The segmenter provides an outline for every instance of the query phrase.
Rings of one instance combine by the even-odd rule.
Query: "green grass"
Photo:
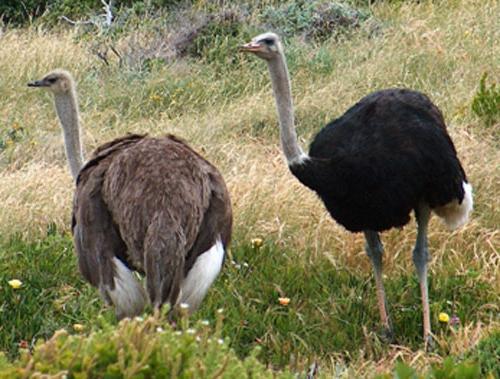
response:
[[[288,367],[296,362],[298,369],[303,369],[304,361],[323,361],[334,354],[338,360],[347,363],[368,357],[379,360],[390,350],[377,338],[378,316],[371,273],[334,268],[326,259],[298,260],[295,253],[277,246],[271,241],[267,241],[262,248],[253,248],[250,243],[241,242],[236,244],[223,272],[212,289],[201,310],[193,316],[192,321],[206,319],[215,324],[218,309],[223,308],[224,321],[220,331],[231,347],[242,358],[248,356],[256,347],[260,348],[259,360],[274,367]],[[113,324],[113,313],[109,310],[104,310],[96,292],[83,282],[77,272],[70,237],[56,232],[32,244],[16,238],[3,242],[0,248],[0,285],[2,293],[2,311],[0,315],[0,348],[13,358],[17,355],[19,344],[23,340],[33,345],[36,340],[49,338],[53,332],[61,328],[72,330],[72,324],[83,324],[86,330],[99,330],[102,316]],[[442,311],[457,315],[463,325],[484,322],[496,317],[496,310],[482,306],[496,302],[497,294],[491,284],[483,282],[471,273],[468,275],[430,276],[430,292],[433,329],[441,342],[435,353],[445,356],[450,352],[445,342],[454,339],[454,332],[446,325],[439,324],[437,314]],[[407,272],[388,277],[385,282],[398,343],[416,350],[422,346],[420,296],[413,269]],[[24,283],[20,289],[10,289],[6,282],[13,278],[19,279]],[[288,297],[292,300],[288,306],[279,305],[278,297]]]
[[[96,296],[96,292],[83,282],[75,266],[76,262],[72,252],[73,248],[70,238],[55,234],[36,242],[25,242],[15,237],[2,244],[0,256],[0,285],[2,296],[0,318],[0,350],[6,351],[11,357],[16,354],[22,340],[32,345],[37,339],[50,337],[55,330],[64,327],[70,327],[74,323],[88,323],[100,314],[102,306]],[[22,281],[22,287],[18,289],[13,289],[7,284],[10,279],[18,279]]]

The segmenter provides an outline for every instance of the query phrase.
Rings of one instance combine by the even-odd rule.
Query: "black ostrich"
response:
[[[395,227],[401,227],[409,222],[411,210],[415,211],[418,230],[413,256],[421,289],[423,312],[423,331],[425,343],[431,342],[431,331],[428,298],[427,273],[428,250],[427,245],[427,226],[432,210],[450,227],[455,228],[466,223],[473,205],[472,191],[447,131],[441,112],[424,94],[406,89],[389,89],[375,92],[363,98],[342,116],[326,125],[313,140],[308,155],[304,153],[298,144],[294,124],[293,107],[290,81],[283,49],[279,37],[271,32],[256,37],[249,43],[241,47],[242,51],[253,53],[267,62],[272,82],[279,117],[281,144],[291,172],[305,185],[316,192],[333,218],[351,232],[363,232],[366,240],[366,250],[374,267],[378,304],[385,335],[389,338],[393,337],[392,326],[388,314],[382,278],[382,261],[383,247],[379,237],[379,232]]]

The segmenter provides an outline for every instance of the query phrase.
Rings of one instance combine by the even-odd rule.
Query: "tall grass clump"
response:
[[[492,84],[487,83],[487,73],[484,73],[481,78],[479,83],[479,87],[473,99],[471,107],[473,112],[478,116],[483,119],[488,126],[500,121],[500,85],[497,89],[497,83],[493,82]]]

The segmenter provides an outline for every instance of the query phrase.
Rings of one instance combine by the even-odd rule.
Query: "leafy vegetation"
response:
[[[498,281],[500,150],[486,135],[493,130],[471,110],[471,97],[485,71],[483,98],[490,98],[491,80],[497,77],[499,49],[492,27],[500,10],[498,1],[486,0],[479,7],[476,0],[409,2],[378,1],[367,10],[365,1],[351,1],[367,18],[356,13],[343,38],[327,27],[336,14],[330,1],[242,2],[221,7],[215,2],[200,0],[179,8],[174,0],[155,9],[154,3],[118,3],[112,27],[88,25],[45,27],[52,10],[30,27],[2,30],[0,51],[0,204],[0,348],[5,354],[0,364],[8,374],[22,375],[32,361],[31,372],[62,373],[68,366],[68,352],[76,346],[86,346],[75,357],[79,372],[114,375],[121,362],[145,359],[142,373],[147,377],[151,366],[169,373],[176,363],[168,358],[164,365],[157,363],[166,342],[179,345],[186,363],[180,372],[187,376],[228,356],[226,376],[251,364],[262,377],[305,373],[314,362],[325,377],[450,377],[498,375]],[[225,267],[200,310],[188,321],[209,338],[218,334],[225,342],[206,350],[184,335],[184,323],[173,329],[156,320],[116,325],[112,312],[103,306],[96,292],[78,275],[69,229],[73,184],[66,166],[60,133],[50,96],[24,86],[57,66],[75,73],[80,98],[83,135],[87,152],[99,144],[127,132],[180,135],[221,169],[231,191],[235,217],[233,245]],[[457,232],[448,232],[433,218],[430,228],[430,292],[432,323],[437,349],[429,354],[422,353],[420,295],[410,256],[415,237],[414,225],[384,233],[386,289],[398,344],[384,345],[377,333],[379,325],[371,268],[363,249],[363,236],[348,233],[333,223],[315,196],[295,181],[282,161],[274,107],[266,66],[258,60],[238,53],[237,46],[272,26],[284,36],[295,102],[298,133],[303,144],[322,126],[372,90],[400,85],[423,91],[443,110],[450,132],[474,190],[475,209],[471,223]],[[73,17],[86,20],[102,12],[99,1],[92,12]],[[370,32],[369,23],[378,19],[379,33]],[[158,337],[152,325],[164,328],[167,337]],[[439,322],[438,313],[445,312],[453,322]],[[134,338],[146,334],[152,341],[151,346]],[[255,237],[265,240],[261,248],[250,242]],[[133,340],[124,342],[119,336],[129,332]],[[109,354],[91,358],[104,347]],[[219,322],[219,309],[224,308],[224,322]],[[212,327],[205,330],[202,321],[207,319]],[[120,349],[133,343],[129,353]],[[73,336],[56,331],[65,328]]]
[[[500,330],[496,330],[491,335],[479,342],[476,348],[468,353],[468,359],[477,362],[481,368],[482,375],[486,377],[490,375],[495,378],[500,378],[500,367],[499,363],[500,359]]]
[[[265,26],[269,29],[274,30],[285,36],[303,35],[307,38],[313,39],[317,41],[323,41],[333,36],[340,35],[350,29],[359,27],[361,23],[369,18],[369,12],[364,10],[358,10],[345,3],[337,2],[311,1],[299,1],[286,2],[277,6],[271,5],[263,9],[261,18]]]
[[[413,369],[407,365],[399,362],[395,367],[393,375],[383,375],[375,377],[378,379],[389,379],[395,377],[399,379],[446,379],[477,379],[481,378],[480,367],[476,364],[468,362],[457,363],[451,358],[446,358],[442,364],[437,365],[433,365],[425,375],[419,374]]]
[[[39,343],[32,354],[25,350],[20,359],[14,364],[10,364],[0,356],[0,378],[22,378],[40,375],[65,375],[70,378],[86,377],[131,378],[173,377],[180,378],[210,378],[214,377],[233,378],[294,378],[290,372],[273,373],[255,358],[258,349],[243,360],[238,359],[221,337],[217,330],[213,331],[208,322],[202,321],[190,326],[185,319],[181,329],[175,330],[157,318],[150,317],[145,320],[138,318],[134,320],[125,319],[117,327],[102,321],[100,330],[90,333],[89,337],[79,334],[71,334],[64,330],[59,330],[46,343]]]
[[[66,0],[25,0],[21,1],[13,0],[4,0],[0,5],[0,14],[4,22],[19,26],[20,25],[40,19],[54,25],[58,22],[61,16],[77,19],[87,19],[94,16],[102,11],[102,2],[98,0],[82,0],[78,1]],[[113,3],[115,8],[120,9],[131,9],[140,14],[146,8],[152,8],[156,9],[173,5],[180,2],[178,0],[115,0]]]
[[[494,81],[491,85],[486,84],[487,77],[487,73],[484,73],[480,80],[479,87],[472,102],[472,111],[478,116],[484,119],[487,124],[490,125],[500,121],[500,85],[497,89],[497,85]]]

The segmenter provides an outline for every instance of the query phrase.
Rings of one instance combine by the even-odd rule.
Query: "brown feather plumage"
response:
[[[193,311],[200,303],[221,268],[225,249],[230,240],[232,224],[232,211],[228,192],[223,179],[217,169],[187,145],[183,140],[171,135],[159,139],[137,134],[129,134],[102,145],[95,150],[86,164],[82,168],[83,152],[80,140],[79,118],[75,84],[71,74],[63,70],[55,70],[28,86],[46,88],[54,94],[56,109],[62,127],[69,166],[76,181],[72,222],[75,246],[80,270],[85,279],[100,289],[103,298],[115,306],[117,317],[133,316],[142,312],[145,302],[144,290],[133,274],[134,270],[146,275],[148,297],[156,308],[168,302],[173,306],[179,301],[187,301]]]
[[[158,307],[167,302],[174,305],[178,296],[180,284],[198,256],[213,246],[219,234],[225,247],[230,241],[232,222],[232,214],[228,191],[222,177],[216,168],[189,147],[184,141],[170,135],[160,139],[138,135],[129,135],[100,146],[93,154],[78,176],[73,213],[75,222],[74,233],[80,268],[85,278],[94,285],[108,279],[110,288],[114,288],[113,278],[115,274],[110,260],[114,255],[124,262],[129,268],[146,274],[148,294],[152,303]],[[95,272],[95,267],[99,267],[99,272]]]

